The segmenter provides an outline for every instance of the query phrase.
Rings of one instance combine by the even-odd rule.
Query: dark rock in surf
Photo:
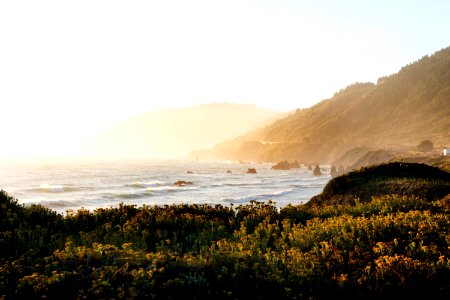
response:
[[[178,180],[180,181],[176,181],[174,184],[174,185],[181,186],[191,185],[194,183],[190,181]]]
[[[286,160],[284,161],[282,161],[271,167],[272,169],[277,170],[288,170],[293,169],[300,168],[298,161],[291,162],[291,163]]]
[[[290,169],[290,165],[288,161],[286,160],[284,161],[282,161],[271,167],[271,169],[278,170],[288,170]]]
[[[330,171],[331,178],[332,176],[333,178],[337,176],[338,174],[336,166],[332,165]]]
[[[299,169],[300,167],[300,165],[298,161],[296,159],[295,161],[290,163],[291,170],[292,169]]]
[[[316,165],[313,171],[313,175],[318,176],[322,175],[322,173],[320,167],[317,165]]]

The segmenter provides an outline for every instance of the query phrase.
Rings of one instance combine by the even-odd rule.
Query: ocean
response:
[[[305,165],[298,169],[283,171],[271,169],[272,164],[242,164],[231,162],[209,162],[175,161],[168,161],[120,162],[30,162],[0,163],[0,189],[4,190],[24,204],[39,204],[63,214],[69,210],[105,208],[117,206],[121,203],[140,206],[144,205],[197,204],[210,204],[235,205],[246,204],[253,200],[260,201],[272,200],[278,208],[289,204],[296,205],[308,201],[311,197],[320,193],[330,178],[328,166],[322,166],[324,176],[313,176],[311,171]],[[182,186],[174,185],[179,180],[193,183]],[[247,174],[248,168],[256,168],[257,174]]]

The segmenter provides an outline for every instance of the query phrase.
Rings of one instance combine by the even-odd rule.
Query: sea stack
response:
[[[250,174],[256,174],[257,172],[255,168],[248,168],[247,173]]]
[[[320,169],[319,165],[316,165],[313,171],[313,175],[318,176],[322,175],[321,169]]]

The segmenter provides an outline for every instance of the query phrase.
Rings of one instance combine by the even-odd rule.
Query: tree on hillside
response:
[[[425,140],[423,141],[417,146],[420,151],[429,151],[433,149],[433,143],[429,140]]]

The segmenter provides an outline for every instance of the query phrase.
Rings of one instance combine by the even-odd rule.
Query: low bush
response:
[[[413,298],[423,295],[439,298],[450,297],[450,217],[447,203],[443,200],[433,202],[417,197],[398,195],[375,197],[369,202],[355,201],[355,205],[319,206],[288,206],[279,210],[271,203],[256,202],[236,207],[201,205],[146,206],[140,207],[121,205],[117,208],[99,209],[93,212],[83,210],[62,216],[40,206],[24,206],[1,191],[0,255],[0,299],[32,299],[36,298],[59,299],[99,298],[108,299],[150,298],[157,299],[266,299],[270,298],[283,299],[374,298]]]

